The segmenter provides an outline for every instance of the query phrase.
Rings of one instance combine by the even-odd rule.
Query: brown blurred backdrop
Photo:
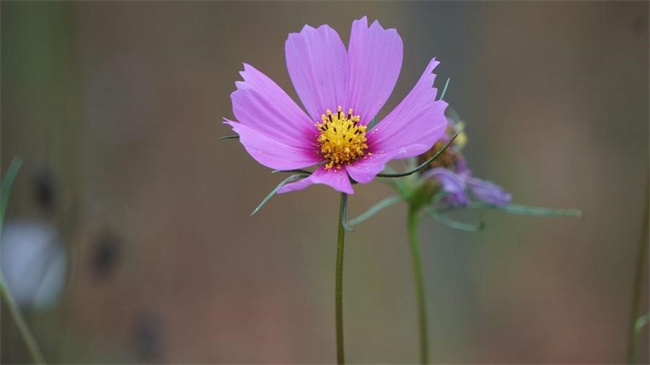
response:
[[[334,275],[337,193],[323,186],[275,197],[255,217],[248,217],[252,209],[282,178],[252,160],[237,141],[217,141],[219,136],[231,133],[220,121],[232,115],[229,97],[244,61],[260,69],[295,97],[284,63],[284,39],[304,25],[331,24],[347,43],[352,20],[365,15],[399,31],[406,49],[399,82],[383,114],[397,104],[410,89],[432,56],[439,58],[437,86],[452,78],[446,98],[466,120],[469,143],[465,154],[476,175],[495,181],[513,193],[516,203],[583,209],[583,219],[519,217],[495,212],[486,213],[487,228],[479,233],[456,232],[431,220],[421,229],[430,315],[432,358],[440,363],[620,363],[624,361],[635,257],[642,236],[643,212],[648,203],[648,11],[648,2],[203,2],[1,2],[2,97],[1,161],[3,174],[15,154],[25,159],[9,205],[7,227],[12,224],[18,237],[36,226],[55,233],[51,243],[65,250],[66,286],[44,307],[26,304],[24,309],[49,363],[326,363],[334,361]],[[416,315],[403,205],[383,212],[348,235],[345,274],[345,325],[348,360],[354,363],[411,363],[417,361]],[[2,362],[16,363],[29,359],[9,317],[2,311]],[[352,217],[392,192],[384,185],[375,183],[358,187],[350,201]],[[638,361],[648,363],[648,327],[639,338]],[[644,285],[644,313],[648,310],[647,270]]]

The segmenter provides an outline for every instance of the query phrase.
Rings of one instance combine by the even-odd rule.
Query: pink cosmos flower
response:
[[[225,123],[231,126],[247,151],[256,161],[272,169],[285,170],[301,169],[316,165],[317,169],[308,177],[282,187],[278,193],[303,189],[312,184],[326,184],[338,191],[353,194],[351,179],[359,183],[368,183],[383,169],[388,161],[420,155],[430,149],[444,134],[447,123],[444,113],[448,103],[436,99],[437,89],[432,87],[435,77],[432,72],[439,62],[431,60],[416,85],[401,103],[372,129],[367,126],[386,102],[395,86],[401,68],[403,52],[402,40],[395,29],[385,29],[376,21],[368,26],[367,17],[353,21],[349,45],[347,51],[337,32],[326,24],[316,28],[305,26],[300,33],[290,33],[285,45],[285,53],[288,72],[307,114],[271,79],[250,65],[244,63],[243,81],[236,82],[237,90],[231,94],[234,115],[237,122],[226,119]]]

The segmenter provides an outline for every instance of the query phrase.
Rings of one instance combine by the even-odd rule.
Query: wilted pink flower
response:
[[[401,69],[403,50],[402,40],[395,29],[385,29],[376,21],[368,26],[366,17],[353,21],[349,45],[347,51],[337,32],[325,24],[316,29],[306,25],[300,33],[291,33],[284,45],[288,72],[307,114],[272,80],[248,64],[244,64],[244,71],[240,72],[244,81],[236,82],[237,90],[231,94],[234,115],[237,121],[225,120],[240,137],[240,141],[251,156],[260,163],[270,168],[282,170],[300,169],[315,165],[320,166],[310,176],[282,187],[279,193],[303,189],[312,184],[326,184],[341,192],[353,194],[350,178],[359,183],[368,183],[393,159],[417,156],[427,151],[444,134],[447,121],[444,115],[447,103],[436,99],[437,90],[432,87],[435,77],[432,71],[439,64],[435,59],[431,60],[416,85],[401,103],[372,129],[368,129],[368,123],[375,117],[390,95],[395,85]]]
[[[473,177],[472,172],[468,167],[465,159],[460,150],[465,143],[466,137],[461,126],[460,128],[451,120],[445,134],[434,146],[431,150],[419,157],[419,161],[424,161],[438,152],[450,141],[453,134],[458,133],[459,137],[446,149],[438,159],[430,164],[428,169],[422,174],[422,178],[431,178],[437,180],[446,195],[443,199],[443,203],[452,206],[466,206],[472,197],[476,200],[496,206],[506,206],[511,202],[512,196],[501,187],[491,182]]]

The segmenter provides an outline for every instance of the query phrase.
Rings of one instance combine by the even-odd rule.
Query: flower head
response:
[[[461,152],[467,140],[462,122],[456,123],[450,120],[445,137],[434,145],[432,149],[417,158],[423,162],[441,150],[449,141],[454,133],[459,135],[439,158],[432,162],[422,174],[424,179],[432,179],[439,184],[439,188],[444,193],[442,203],[452,206],[464,206],[473,198],[482,202],[497,206],[505,206],[511,202],[512,196],[502,188],[491,182],[473,177]]]
[[[395,29],[385,29],[376,21],[368,26],[367,17],[353,21],[349,45],[347,51],[337,32],[325,24],[317,28],[305,26],[300,33],[290,33],[285,45],[285,55],[289,75],[307,113],[302,110],[275,82],[251,66],[244,63],[243,80],[236,83],[237,90],[231,94],[234,115],[237,121],[225,120],[239,136],[241,142],[250,155],[260,163],[270,168],[282,170],[301,169],[316,165],[317,169],[306,178],[283,186],[277,193],[303,189],[312,184],[325,184],[344,193],[353,194],[351,179],[359,183],[368,183],[393,159],[413,157],[426,152],[444,133],[447,121],[444,115],[447,103],[436,99],[437,91],[432,86],[436,76],[431,72],[439,63],[433,58],[412,90],[401,103],[372,129],[369,126],[391,94],[400,72],[403,52],[402,40]]]

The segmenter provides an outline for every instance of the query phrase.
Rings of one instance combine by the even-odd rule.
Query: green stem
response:
[[[347,205],[347,193],[341,193],[339,218],[338,227],[337,250],[336,267],[336,321],[336,334],[337,356],[337,364],[345,364],[344,347],[343,320],[343,273],[344,249],[345,229],[343,223],[345,218]]]
[[[418,172],[427,167],[430,163],[434,161],[442,155],[445,151],[454,141],[458,136],[458,134],[454,134],[443,148],[436,152],[436,154],[424,162],[413,169],[406,172],[400,173],[380,173],[376,175],[377,177],[390,178],[395,178],[408,176]]]
[[[408,220],[409,239],[410,243],[413,265],[414,278],[418,307],[419,332],[420,342],[420,362],[423,364],[429,364],[428,334],[426,297],[425,292],[423,271],[419,243],[419,236],[418,232],[419,224],[419,210],[412,206],[409,207]]]
[[[7,285],[5,283],[0,269],[0,295],[9,309],[11,315],[15,322],[35,364],[45,364],[44,359],[34,338],[26,322],[12,296]],[[10,165],[2,181],[2,187],[0,197],[0,235],[2,231],[11,190],[14,182],[22,163],[22,158],[15,156],[12,160]]]
[[[645,213],[642,234],[642,238],[639,247],[637,258],[635,273],[631,315],[629,324],[628,347],[626,361],[627,364],[633,364],[635,360],[637,337],[636,324],[637,320],[640,316],[642,289],[643,285],[643,274],[647,258],[650,232],[649,227],[649,208],[647,203],[645,209]],[[645,202],[649,202],[647,198]]]
[[[35,339],[31,332],[17,305],[10,294],[1,274],[0,275],[0,294],[6,303],[10,313],[16,324],[20,332],[20,333],[26,344],[29,352],[35,364],[45,364],[45,361],[39,349]]]

